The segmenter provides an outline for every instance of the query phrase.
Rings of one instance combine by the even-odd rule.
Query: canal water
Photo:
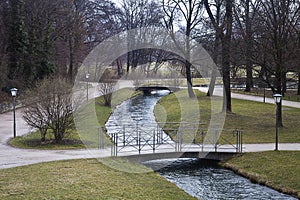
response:
[[[280,200],[296,200],[296,198],[278,192],[267,187],[251,183],[249,180],[237,175],[231,171],[220,167],[214,162],[204,162],[198,159],[172,159],[168,160],[164,160],[150,161],[143,164],[153,169],[168,180],[176,184],[180,188],[184,190],[191,195],[203,200],[222,199],[227,200],[234,199],[265,200],[269,199]],[[106,124],[108,134],[112,134],[121,130],[124,124],[133,124],[138,123],[147,129],[147,125],[155,123],[155,118],[153,112],[154,106],[161,97],[167,95],[169,91],[162,91],[151,95],[145,96],[141,95],[125,101],[116,108]]]
[[[267,187],[252,183],[247,179],[237,175],[231,171],[218,166],[215,162],[204,161],[199,159],[179,159],[175,160],[162,160],[145,162],[145,165],[155,170],[162,176],[174,183],[180,188],[181,188],[191,195],[203,200],[234,200],[238,199],[257,200],[296,200],[296,198],[278,192]]]

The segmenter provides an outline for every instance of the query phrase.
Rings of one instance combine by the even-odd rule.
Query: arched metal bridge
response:
[[[209,131],[201,127],[201,124],[177,123],[151,124],[124,124],[118,127],[114,132],[109,134],[111,142],[111,156],[127,156],[134,157],[139,161],[158,159],[183,157],[200,158],[205,158],[217,160],[222,160],[222,159],[237,153],[241,153],[243,149],[242,142],[242,131],[238,130],[211,130]],[[105,137],[103,131],[99,131],[99,148],[105,148],[104,141]],[[170,127],[168,128],[162,128],[164,127]]]
[[[141,91],[145,94],[149,94],[153,91],[158,90],[169,90],[170,92],[174,92],[180,89],[178,88],[180,87],[171,86],[155,85],[144,85],[146,86],[142,86],[136,87],[136,91]]]

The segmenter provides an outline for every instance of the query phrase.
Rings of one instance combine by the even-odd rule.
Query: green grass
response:
[[[128,173],[112,169],[94,159],[90,160],[76,160],[52,162],[1,170],[0,177],[0,199],[13,200],[22,200],[26,199],[30,200],[51,199],[115,199],[150,199],[195,199],[187,194],[182,190],[176,187],[175,184],[169,182],[154,172],[142,173]],[[129,167],[137,171],[143,171],[145,167],[137,164],[129,163],[128,161],[115,158],[112,162],[117,162],[125,167]]]
[[[49,149],[55,150],[62,149],[60,150],[71,149],[79,149],[87,147],[90,148],[94,148],[98,147],[98,127],[103,127],[108,119],[114,107],[121,103],[123,101],[138,94],[132,89],[125,88],[118,91],[113,94],[112,103],[112,107],[104,106],[104,101],[103,97],[99,97],[94,100],[90,100],[88,104],[82,106],[83,111],[81,118],[79,119],[80,123],[84,124],[82,132],[76,130],[72,130],[70,134],[66,136],[62,142],[58,144],[55,143],[53,134],[52,134],[50,129],[46,136],[46,142],[41,142],[41,137],[39,131],[35,131],[23,136],[20,136],[10,140],[9,144],[15,147],[22,148]],[[106,136],[106,145],[110,144],[110,139]],[[92,114],[95,110],[96,117]],[[103,128],[104,133],[105,129]]]
[[[235,171],[235,172],[248,178],[253,182],[263,184],[285,193],[291,194],[300,197],[300,157],[300,151],[270,151],[268,152],[245,153],[222,163],[222,165],[226,167]]]
[[[224,131],[221,136],[230,141],[235,143],[235,139],[232,135],[232,130],[237,129],[241,129],[243,132],[243,143],[273,143],[275,140],[275,105],[243,100],[232,99],[232,113],[227,113],[225,122]],[[300,143],[300,125],[299,121],[300,117],[300,109],[297,108],[283,107],[283,123],[284,127],[279,129],[279,142],[284,143]],[[155,109],[155,113],[157,121],[164,122],[165,119],[168,122],[179,122],[182,116],[179,104],[178,99],[185,95],[187,91],[183,90],[176,94],[172,94],[161,99]],[[195,91],[198,98],[201,120],[201,122],[209,122],[210,118],[210,109],[211,105],[210,98],[203,93]],[[201,142],[200,130],[196,141]],[[198,129],[207,128],[208,127],[203,126]],[[220,143],[224,143],[221,140]]]
[[[84,148],[84,145],[80,139],[79,135],[74,131],[71,132],[61,143],[57,144],[55,142],[54,137],[52,133],[47,133],[47,138],[45,142],[41,142],[41,137],[39,131],[35,131],[23,136],[19,136],[15,138],[10,140],[9,143],[12,146],[20,148],[29,149],[27,148],[42,149],[54,149],[52,150],[59,149],[63,150],[68,149],[77,149]]]

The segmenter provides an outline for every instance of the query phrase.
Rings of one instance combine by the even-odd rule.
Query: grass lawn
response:
[[[10,140],[9,144],[15,147],[22,148],[50,149],[56,150],[59,149],[63,150],[68,149],[78,149],[87,147],[92,148],[98,147],[98,131],[97,127],[103,127],[108,119],[114,107],[121,103],[123,101],[137,94],[133,89],[126,88],[118,91],[113,94],[112,103],[112,107],[104,106],[104,101],[103,97],[99,97],[94,100],[96,101],[90,101],[87,109],[94,109],[96,113],[96,119],[92,118],[95,116],[90,115],[89,111],[85,111],[86,116],[84,116],[81,122],[85,124],[85,128],[84,132],[79,135],[77,131],[73,130],[65,138],[60,144],[55,144],[53,135],[50,130],[46,137],[46,142],[41,143],[41,137],[39,131],[35,131],[29,134],[23,136],[19,136]],[[105,138],[107,139],[107,144],[109,144],[109,138]],[[95,119],[97,124],[95,126]],[[102,130],[105,131],[105,129]]]
[[[266,185],[280,191],[300,197],[300,151],[270,151],[268,152],[246,153],[224,162],[222,165],[248,178],[252,181],[258,183]]]
[[[55,150],[58,149],[62,150],[69,149],[77,149],[84,148],[84,144],[81,141],[79,135],[75,132],[77,131],[72,131],[61,143],[57,144],[55,143],[53,134],[48,132],[46,141],[42,143],[40,138],[41,138],[40,132],[39,131],[35,131],[28,134],[27,134],[23,136],[19,136],[10,140],[9,143],[12,146],[19,148],[23,148],[28,149],[26,148],[43,149],[51,149]]]
[[[243,100],[232,99],[232,113],[227,113],[225,122],[224,131],[221,136],[230,141],[235,143],[235,137],[232,136],[232,130],[237,129],[241,129],[243,132],[243,143],[275,143],[275,105]],[[300,117],[300,109],[287,107],[283,107],[283,123],[284,127],[279,129],[279,143],[300,143],[300,125],[299,121]],[[161,122],[167,121],[168,122],[179,122],[181,118],[180,106],[177,99],[186,96],[187,91],[181,90],[176,95],[172,94],[161,99],[155,109],[156,119]],[[198,98],[201,120],[201,122],[208,123],[210,119],[210,109],[211,105],[210,98],[205,94],[198,91],[195,91]],[[205,127],[199,127],[198,137],[196,141],[201,142],[201,133],[200,135],[201,128],[208,128],[204,126]]]
[[[0,170],[0,199],[12,200],[25,199],[31,200],[50,199],[125,199],[131,200],[136,199],[195,199],[187,194],[182,190],[178,188],[175,184],[171,183],[154,172],[142,173],[127,173],[115,170],[104,165],[94,159],[89,160],[79,160],[63,161],[44,163],[9,169]],[[142,170],[146,167],[137,164],[129,163],[128,161],[117,159],[119,163],[121,163],[126,167],[130,167],[137,171]]]

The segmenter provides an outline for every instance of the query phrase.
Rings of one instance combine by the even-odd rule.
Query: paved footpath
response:
[[[58,160],[79,159],[83,158],[106,157],[111,156],[110,149],[98,150],[99,149],[89,150],[85,149],[79,150],[46,150],[24,149],[20,149],[12,147],[7,144],[8,140],[13,137],[13,112],[8,112],[0,115],[0,169],[6,168],[10,168],[18,166],[22,166],[36,163],[53,161]],[[30,132],[30,129],[22,118],[21,109],[17,109],[16,112],[16,118],[17,136],[21,136]]]
[[[231,96],[232,98],[246,100],[254,101],[259,102],[263,102],[263,97],[250,95],[234,93],[232,93]],[[300,102],[296,102],[292,101],[282,100],[282,105],[285,106],[291,107],[300,108]],[[223,95],[223,89],[221,88],[215,88],[214,93],[214,95],[221,96]],[[272,98],[265,98],[265,101],[266,103],[275,104],[274,99]],[[208,90],[208,88],[206,87],[195,87],[195,89],[197,89],[201,91],[202,92],[207,92]]]
[[[110,148],[101,150],[96,149],[90,150],[85,149],[79,150],[44,150],[22,149],[15,148],[7,145],[8,140],[13,136],[13,112],[8,112],[0,115],[0,169],[9,168],[31,164],[59,160],[79,159],[86,158],[95,158],[108,157],[111,155]],[[21,136],[30,132],[30,128],[26,124],[22,118],[21,109],[16,110],[16,118],[17,136]],[[247,144],[243,145],[244,149],[244,152],[250,152],[265,151],[274,150],[274,144],[270,143],[271,144]],[[279,144],[279,150],[300,150],[300,144],[296,143],[290,144]],[[247,95],[236,94],[232,94],[232,97],[235,98],[251,100],[256,101],[262,101],[262,97],[255,97]],[[300,103],[291,102],[287,101],[283,101],[283,105],[300,108]],[[273,103],[273,99],[267,98],[267,102]],[[197,88],[202,91],[208,90],[207,88]],[[216,92],[220,92],[219,88]]]

